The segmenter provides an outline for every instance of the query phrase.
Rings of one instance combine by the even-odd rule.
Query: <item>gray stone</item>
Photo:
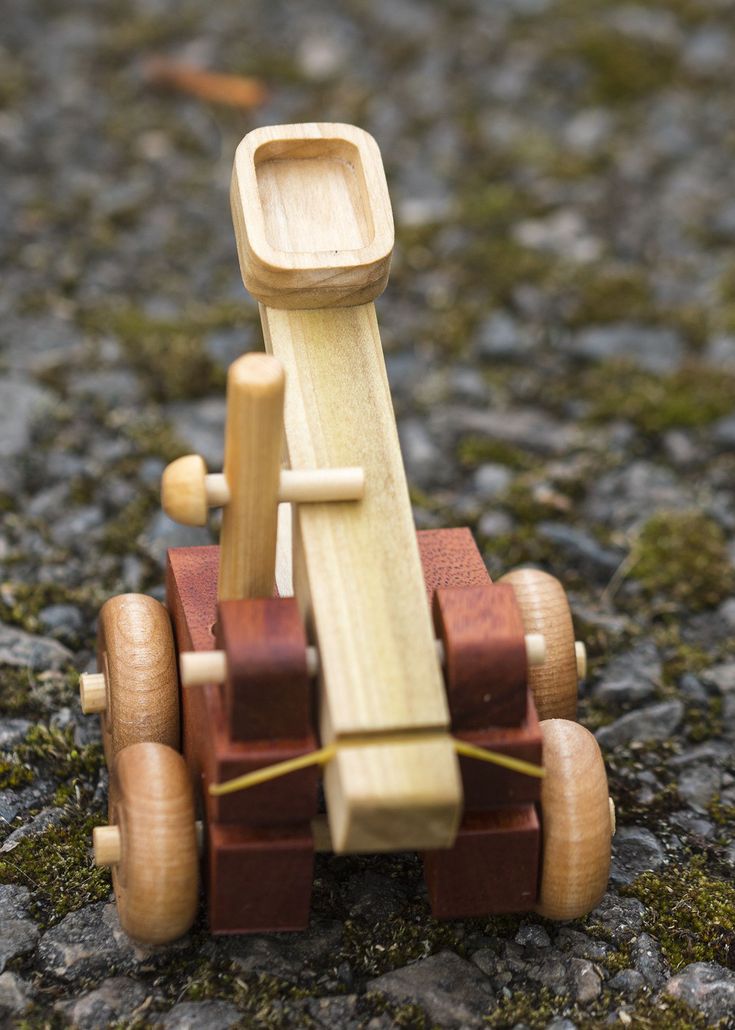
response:
[[[524,923],[519,929],[514,939],[519,944],[526,946],[530,945],[535,948],[546,948],[550,946],[550,938],[545,928],[539,924],[533,923]]]
[[[473,478],[474,489],[480,501],[494,500],[505,492],[513,479],[513,473],[506,466],[494,463],[487,463],[478,467]]]
[[[642,974],[636,969],[623,969],[608,981],[607,988],[616,996],[622,997],[626,1000],[633,1000],[646,986],[646,980]]]
[[[21,1015],[32,1005],[32,987],[12,971],[5,971],[0,976],[0,1019],[7,1016]]]
[[[715,963],[700,962],[688,965],[668,982],[665,988],[665,992],[681,1000],[713,1022],[735,1015],[735,973]]]
[[[702,674],[703,679],[714,686],[722,693],[735,692],[735,662],[729,662],[720,664],[711,667]]]
[[[162,564],[165,560],[167,550],[172,547],[200,546],[212,543],[212,537],[207,527],[191,526],[183,525],[175,522],[168,517],[163,510],[158,510],[153,515],[140,540],[140,544],[153,559]]]
[[[586,959],[572,957],[568,963],[568,975],[571,992],[575,1000],[580,1004],[587,1004],[599,997],[602,989],[602,977],[592,962]]]
[[[0,922],[0,973],[4,970],[8,962],[33,950],[38,942],[39,934],[36,924],[29,919],[20,919],[6,918],[4,912]]]
[[[591,566],[608,574],[613,573],[620,565],[623,560],[623,553],[601,545],[586,531],[561,523],[544,521],[538,524],[538,532],[541,537],[558,546],[565,554],[584,565]]]
[[[221,1001],[204,1001],[202,1002],[183,1002],[176,1005],[155,1025],[167,1030],[228,1030],[242,1021],[242,1014],[232,1003]]]
[[[47,931],[40,940],[38,951],[40,960],[49,973],[60,979],[73,982],[105,975],[111,968],[122,972],[131,968],[139,959],[148,958],[150,950],[136,948],[120,927],[115,906],[104,902],[99,902],[68,915],[58,924]]]
[[[647,327],[630,323],[623,323],[614,325],[590,327],[579,332],[569,341],[569,349],[576,355],[590,359],[601,360],[624,359],[634,362],[647,370],[659,373],[671,372],[679,366],[684,354],[684,344],[679,334],[672,329]]]
[[[601,747],[609,749],[636,741],[668,740],[682,721],[684,710],[683,702],[677,700],[670,700],[651,705],[637,711],[627,713],[613,723],[598,730],[596,736]]]
[[[500,511],[487,511],[482,514],[477,525],[477,531],[479,536],[491,539],[505,535],[511,532],[514,526],[514,521],[506,512]]]
[[[0,849],[0,854],[10,852],[24,839],[37,836],[52,827],[60,825],[64,818],[64,811],[59,808],[49,807],[44,809],[36,815],[28,822],[19,827],[6,837]]]
[[[75,637],[82,633],[85,627],[85,619],[80,609],[74,605],[68,604],[54,604],[41,609],[38,616],[44,630],[49,633],[56,635]]]
[[[661,684],[662,666],[656,645],[649,641],[643,641],[631,650],[618,656],[604,668],[600,682],[594,688],[593,697],[602,704],[619,704],[623,702],[640,702],[651,697]]]
[[[145,1001],[147,992],[144,986],[126,977],[113,977],[105,981],[97,988],[74,999],[57,1003],[56,1009],[80,1030],[92,1030],[124,1021],[130,1021],[136,1009]]]
[[[625,530],[637,527],[655,512],[661,509],[690,509],[693,502],[691,490],[680,485],[670,470],[647,461],[635,460],[592,481],[582,512],[588,520]]]
[[[24,886],[13,884],[0,884],[0,913],[3,919],[22,919],[27,914],[31,898],[28,888]]]
[[[35,670],[59,669],[73,661],[73,654],[56,640],[33,635],[15,627],[0,624],[0,663]]]
[[[613,839],[613,855],[611,869],[611,882],[617,885],[631,884],[642,872],[658,869],[665,861],[665,855],[662,845],[651,831],[643,827],[619,827]]]
[[[475,433],[543,455],[565,454],[582,442],[582,433],[574,426],[563,422],[536,408],[488,409],[478,409],[451,405],[431,412],[430,423],[436,426],[439,433],[459,436],[465,433]]]
[[[9,750],[19,743],[24,739],[32,725],[29,720],[18,718],[8,718],[6,719],[0,719],[0,749]]]
[[[166,415],[170,420],[176,434],[191,452],[202,454],[210,471],[220,471],[222,467],[224,448],[224,427],[226,404],[224,396],[189,402],[177,402],[166,407]]]
[[[424,1009],[432,1020],[447,1028],[464,1027],[482,1027],[485,1017],[495,1006],[495,998],[490,984],[476,967],[450,952],[445,951],[400,969],[389,972],[369,982],[367,989],[378,992],[399,1003],[413,1003]]]
[[[715,423],[712,432],[712,438],[714,442],[726,448],[729,448],[735,445],[735,415],[724,417]]]
[[[605,932],[616,945],[622,945],[630,943],[637,935],[642,928],[645,909],[642,903],[636,899],[619,897],[609,892],[604,898],[600,905],[592,912],[589,918],[590,924],[599,924]],[[616,834],[615,840],[624,828],[620,828]]]
[[[82,398],[93,398],[96,402],[108,405],[136,404],[140,402],[142,391],[141,383],[135,374],[126,369],[113,369],[96,370],[72,377],[70,384],[71,392],[74,396]]]
[[[423,419],[410,418],[401,420],[398,425],[401,450],[409,477],[420,482],[434,481],[441,468],[441,452],[433,440]]]
[[[49,411],[54,402],[53,394],[28,380],[5,375],[0,378],[0,408],[3,430],[0,434],[0,460],[21,457],[29,447],[32,439],[32,430],[36,422]]]
[[[649,933],[643,933],[634,941],[631,951],[631,955],[635,968],[644,978],[647,984],[654,989],[660,988],[667,979],[668,969],[657,943]]]
[[[478,328],[474,344],[475,353],[480,357],[519,359],[533,350],[534,344],[532,335],[517,322],[512,316],[505,312],[499,310],[482,322]]]
[[[677,786],[677,790],[681,799],[697,812],[705,815],[713,798],[720,790],[722,779],[722,771],[715,766],[701,764],[688,768],[680,775]]]

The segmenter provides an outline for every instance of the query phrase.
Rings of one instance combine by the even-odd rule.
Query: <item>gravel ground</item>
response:
[[[735,1026],[735,763],[735,602],[732,564],[735,559],[735,196],[732,191],[735,18],[729,0],[652,0],[638,5],[588,0],[345,0],[177,2],[173,0],[5,0],[0,23],[0,128],[4,177],[0,197],[0,490],[0,676],[0,1022],[26,1027],[435,1027]],[[105,815],[106,781],[96,726],[80,714],[73,670],[92,668],[96,610],[121,590],[161,594],[164,548],[209,537],[168,523],[157,507],[158,478],[166,461],[193,448],[220,462],[224,369],[242,350],[259,346],[258,314],[240,284],[226,193],[238,138],[258,124],[314,119],[352,121],[374,132],[384,156],[398,226],[394,267],[379,315],[418,525],[472,525],[493,574],[521,562],[535,562],[563,579],[592,661],[580,711],[605,751],[619,821],[610,892],[588,919],[559,927],[532,916],[439,924],[430,919],[416,857],[319,859],[311,928],[302,935],[213,940],[200,922],[186,940],[168,949],[136,950],[119,931],[107,873],[90,864],[89,831]],[[235,110],[150,86],[145,61],[160,53],[212,69],[260,76],[270,96],[256,111]]]

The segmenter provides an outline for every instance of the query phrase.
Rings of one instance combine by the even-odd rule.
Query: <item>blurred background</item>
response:
[[[114,592],[143,590],[161,596],[165,548],[213,537],[171,524],[158,508],[159,476],[167,460],[194,449],[221,466],[225,368],[244,350],[262,347],[257,308],[240,283],[227,193],[235,146],[258,125],[312,120],[353,122],[373,133],[382,151],[397,225],[392,275],[378,313],[418,526],[471,525],[493,575],[528,560],[557,574],[571,590],[577,624],[592,659],[582,712],[607,746],[621,825],[642,823],[680,862],[692,849],[706,856],[707,893],[718,895],[735,861],[731,839],[735,794],[725,739],[735,717],[733,561],[735,557],[735,195],[732,172],[735,146],[735,13],[729,0],[648,0],[637,4],[587,0],[302,0],[219,0],[208,5],[180,0],[4,0],[0,26],[0,370],[2,714],[20,748],[8,761],[36,770],[0,796],[0,834],[14,832],[48,806],[76,851],[68,861],[45,829],[0,864],[0,877],[34,887],[33,911],[42,929],[108,895],[106,872],[81,875],[88,824],[105,800],[94,734],[78,713],[73,670],[92,666],[97,607]],[[694,951],[668,951],[651,891],[644,897],[669,975],[694,959]],[[728,965],[731,931],[713,932],[703,958]],[[32,851],[67,865],[31,870]],[[627,750],[638,734],[658,742],[641,754]],[[357,977],[390,967],[374,953]],[[49,728],[30,746],[27,734],[37,722]]]

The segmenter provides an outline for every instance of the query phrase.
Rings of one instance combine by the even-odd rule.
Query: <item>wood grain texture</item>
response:
[[[241,271],[246,288],[259,302],[283,309],[309,309],[370,303],[384,290],[387,281],[394,238],[392,214],[380,153],[372,136],[351,125],[323,123],[256,128],[243,139],[236,152],[231,187],[231,205]]]
[[[452,846],[459,824],[460,810],[457,800],[461,793],[461,783],[455,751],[448,735],[426,734],[392,743],[341,745],[336,756],[324,769],[324,783],[331,837],[335,852],[377,852]]]
[[[229,489],[229,501],[223,511],[220,545],[221,549],[218,594],[220,600],[272,596],[274,588],[278,498],[283,437],[283,411],[285,380],[282,367],[273,357],[257,353],[247,353],[229,367],[227,382],[227,411],[225,435],[224,474]]]
[[[203,458],[195,453],[179,457],[168,464],[164,470],[161,481],[161,505],[167,516],[177,523],[195,526],[204,526],[207,522],[210,503],[207,493],[207,469]]]
[[[322,734],[325,744],[335,736],[446,727],[449,719],[429,611],[374,307],[369,305],[330,311],[279,311],[260,307],[267,347],[283,363],[288,381],[285,415],[288,457],[292,468],[357,465],[365,469],[365,495],[360,503],[301,506],[297,511],[294,551],[297,596],[316,637],[322,669]],[[297,580],[300,561],[307,583]]]
[[[139,594],[124,594],[112,598],[103,605],[99,616],[97,646],[97,666],[100,673],[104,674],[107,694],[105,708],[101,715],[103,741],[108,768],[112,766],[114,755],[124,747],[144,741],[155,741],[178,749],[180,740],[179,703],[176,659],[171,623],[166,608],[152,597]]]
[[[460,756],[460,769],[462,777],[466,812],[471,813],[512,806],[517,806],[540,801],[542,780],[492,764]],[[459,731],[455,736],[471,744],[537,765],[542,765],[542,742],[540,728],[531,692],[526,688],[526,713],[517,726],[507,727],[494,727],[477,731]]]
[[[320,731],[323,744],[345,737],[448,728],[449,714],[434,639],[374,305],[321,311],[286,311],[260,307],[267,349],[282,361],[288,380],[285,416],[288,460],[292,468],[359,465],[365,472],[365,495],[360,503],[300,506],[295,513],[294,552],[294,587],[309,631],[320,652]],[[435,833],[433,846],[447,846],[460,818],[461,792],[456,756],[445,747],[433,765],[434,809],[422,788],[422,772],[436,749],[428,747],[425,761],[417,744],[390,748],[390,775],[385,775],[385,748],[365,748],[360,756],[331,763],[324,781],[332,836],[338,850],[391,850],[417,846],[416,832],[428,847],[427,833]],[[417,806],[424,816],[421,830],[412,815]],[[377,832],[382,818],[386,832]]]
[[[443,645],[445,678],[453,730],[479,730],[494,726],[510,726],[519,724],[527,711],[526,686],[528,671],[523,623],[512,586],[487,584],[483,586],[441,586],[436,589],[433,602],[434,626]]]
[[[239,741],[231,739],[222,689],[218,684],[185,689],[182,695],[183,750],[192,780],[202,790],[209,824],[244,822],[259,826],[274,826],[309,820],[317,811],[317,790],[321,771],[316,766],[241,792],[217,798],[210,797],[207,790],[210,783],[219,783],[261,768],[311,752],[318,746],[314,734],[292,739],[276,735],[260,741]],[[215,646],[213,627],[217,614],[216,584],[219,561],[219,547],[171,548],[168,553],[166,592],[179,651],[211,651]]]
[[[483,587],[489,584],[491,580],[472,534],[468,528],[451,528],[453,529],[423,530],[417,532],[417,538],[427,594],[431,603],[437,588],[441,586]]]
[[[176,939],[188,930],[195,918],[198,905],[198,855],[193,797],[185,763],[181,755],[163,744],[149,742],[130,745],[117,754],[111,770],[114,781],[112,823],[120,828],[121,853],[119,862],[113,866],[113,883],[121,926],[133,939],[150,944],[162,944]]]
[[[213,934],[262,933],[306,929],[308,925],[314,867],[314,850],[309,822],[286,828],[265,830],[229,825],[210,825],[207,843],[207,864],[206,887],[209,928]]]
[[[312,735],[313,699],[306,661],[306,637],[296,601],[292,598],[257,598],[220,602],[215,642],[226,652],[227,677],[224,686],[224,703],[231,736],[234,740],[255,740],[281,737],[300,738]]]
[[[578,686],[574,631],[571,614],[565,591],[557,579],[544,572],[534,569],[517,569],[503,576],[499,582],[509,584],[514,588],[526,632],[543,634],[546,642],[546,658],[543,665],[529,669],[529,684],[533,692],[540,720],[555,718],[576,719]]]
[[[471,918],[497,914],[522,912],[534,909],[537,894],[540,842],[540,835],[538,819],[533,804],[527,806],[465,817],[460,827],[455,845],[450,850],[426,852],[423,857],[425,876],[433,915],[438,918]]]
[[[609,878],[612,833],[606,772],[600,750],[595,738],[587,729],[572,721],[554,719],[541,722],[546,776],[542,782],[541,815],[543,842],[541,879],[537,911],[546,918],[564,920],[578,918],[595,908],[603,897]]]

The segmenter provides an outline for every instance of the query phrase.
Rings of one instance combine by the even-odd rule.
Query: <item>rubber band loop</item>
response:
[[[291,773],[317,765],[325,765],[335,757],[339,748],[336,742],[304,755],[265,767],[219,784],[210,784],[209,793],[213,796],[221,796],[247,789]],[[451,738],[457,754],[471,759],[483,761],[526,775],[538,778],[544,778],[546,773],[544,768],[533,763],[476,746],[456,738]],[[396,743],[395,739],[389,738],[378,739],[368,738],[360,744],[373,745]],[[350,742],[347,746],[356,746],[356,742]]]

